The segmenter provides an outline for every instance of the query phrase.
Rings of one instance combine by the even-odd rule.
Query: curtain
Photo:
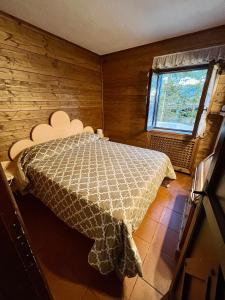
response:
[[[216,84],[218,76],[218,69],[219,69],[218,65],[214,65],[214,66],[210,80],[206,96],[204,104],[204,108],[198,127],[197,133],[197,137],[202,137],[203,139],[206,128],[206,121],[208,113],[208,109],[209,109],[211,102],[212,99],[216,88]]]
[[[225,60],[225,45],[221,45],[219,46],[218,46],[206,48],[190,51],[181,52],[172,54],[154,57],[153,62],[152,69],[162,69],[180,67],[207,64],[212,61],[218,62],[220,60]]]

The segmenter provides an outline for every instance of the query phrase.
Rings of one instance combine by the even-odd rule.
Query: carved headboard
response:
[[[83,132],[87,132],[94,133],[93,127],[88,126],[84,127],[82,122],[78,118],[71,121],[67,113],[63,111],[55,111],[50,117],[49,124],[40,124],[36,126],[31,130],[30,139],[24,139],[17,142],[12,145],[9,150],[9,157],[13,160],[25,149],[34,145],[49,141],[55,139],[65,137]]]

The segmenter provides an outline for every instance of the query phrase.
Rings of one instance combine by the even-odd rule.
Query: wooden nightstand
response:
[[[8,182],[11,182],[9,181],[13,180],[15,173],[16,167],[14,162],[12,161],[3,161],[2,160],[1,165],[6,176]]]

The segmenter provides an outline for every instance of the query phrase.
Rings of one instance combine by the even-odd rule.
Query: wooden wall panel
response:
[[[215,93],[212,98],[212,102],[211,105],[207,119],[206,125],[206,129],[204,137],[199,139],[199,145],[195,164],[197,164],[205,158],[210,154],[212,153],[222,121],[223,118],[219,114],[223,105],[225,105],[225,73],[220,75],[219,76],[219,77],[216,88]]]
[[[102,127],[102,85],[100,57],[96,54],[72,44],[18,20],[17,20],[0,12],[0,160],[8,159],[7,152],[10,145],[19,139],[29,137],[30,128],[41,122],[47,122],[51,113],[57,110],[61,109],[67,112],[71,118],[80,118],[86,125],[90,125],[95,128]]]
[[[147,74],[151,67],[154,56],[163,55],[176,52],[196,49],[225,43],[225,26],[221,26],[215,28],[162,41],[106,55],[102,56],[103,82],[103,96],[104,118],[104,126],[105,132],[112,140],[144,147],[149,147],[149,136],[144,130],[145,125],[147,86],[148,82]]]

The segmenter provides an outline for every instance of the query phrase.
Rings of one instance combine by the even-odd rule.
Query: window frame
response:
[[[146,114],[145,129],[147,132],[154,131],[169,133],[176,134],[185,135],[195,137],[197,132],[198,126],[202,113],[204,109],[204,105],[207,92],[209,83],[211,76],[214,64],[212,61],[211,63],[192,66],[178,67],[174,68],[160,69],[154,69],[156,70],[151,69],[148,74],[149,79],[148,80],[147,93]],[[198,108],[194,124],[192,132],[184,130],[178,130],[151,126],[150,128],[148,125],[149,114],[150,100],[151,85],[153,73],[157,75],[157,86],[156,91],[154,108],[153,117],[153,124],[156,123],[156,113],[159,101],[159,94],[160,96],[158,85],[160,84],[159,82],[160,74],[172,73],[186,71],[203,70],[207,70],[205,82],[203,86],[202,93],[200,99]]]

